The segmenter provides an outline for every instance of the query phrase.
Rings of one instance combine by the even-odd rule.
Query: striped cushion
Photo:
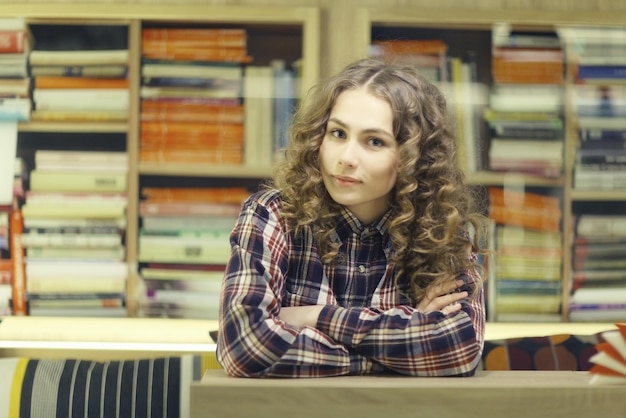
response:
[[[0,359],[0,418],[75,417],[189,417],[189,388],[192,380],[198,380],[207,366],[205,356],[183,355],[179,357],[100,362],[81,360],[62,360],[14,358]]]

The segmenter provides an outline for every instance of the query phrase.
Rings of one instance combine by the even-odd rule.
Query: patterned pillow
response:
[[[482,357],[483,370],[561,370],[588,371],[591,366],[589,358],[597,352],[595,346],[601,339],[600,334],[584,335],[559,334],[545,337],[528,337],[486,341]]]
[[[61,417],[76,416],[119,417],[189,417],[189,395],[191,380],[199,380],[206,369],[214,367],[211,352],[204,355],[185,355],[174,357],[99,362],[86,360],[8,358],[0,359],[0,418],[11,417]]]

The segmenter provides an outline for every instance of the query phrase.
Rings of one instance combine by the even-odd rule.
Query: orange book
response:
[[[141,122],[141,138],[148,140],[155,138],[162,138],[164,139],[182,137],[195,138],[200,138],[229,139],[233,142],[243,143],[244,134],[244,128],[243,124],[221,124],[162,122]]]
[[[13,284],[12,289],[13,315],[20,316],[27,315],[26,292],[26,282],[24,258],[24,249],[22,243],[23,223],[22,212],[18,209],[12,209],[10,216],[10,235],[11,257],[13,268],[12,276]]]
[[[522,62],[508,61],[494,57],[492,61],[492,75],[495,82],[504,84],[508,83],[537,84],[561,84],[564,82],[563,63],[553,62]]]
[[[240,187],[225,187],[189,188],[181,187],[177,188],[167,187],[163,188],[145,187],[141,190],[141,195],[151,202],[169,202],[192,201],[218,202],[221,203],[241,203],[251,194],[246,188]]]
[[[58,89],[65,88],[69,89],[74,88],[88,88],[93,89],[100,88],[104,89],[113,88],[129,88],[129,82],[127,78],[110,78],[88,77],[56,76],[36,76],[34,79],[34,87],[38,89]]]
[[[489,218],[493,219],[498,224],[518,226],[530,229],[553,232],[558,232],[560,229],[560,213],[554,213],[553,211],[531,210],[527,208],[519,208],[498,206],[491,204],[489,210]]]
[[[0,284],[7,285],[11,284],[12,280],[10,279],[12,278],[13,264],[11,259],[0,259]]]
[[[141,162],[163,163],[196,164],[229,164],[239,165],[243,164],[243,152],[227,151],[191,150],[192,151],[180,150],[145,150],[141,149],[139,152],[139,158]]]
[[[383,56],[392,55],[434,54],[444,54],[447,52],[448,48],[443,40],[436,39],[432,40],[395,40],[375,41],[373,44],[375,50]]]
[[[168,39],[164,40],[158,39],[152,39],[144,37],[142,40],[142,51],[178,48],[245,48],[247,43],[245,38],[212,38],[202,39]]]
[[[252,62],[252,57],[247,52],[246,48],[205,48],[200,50],[190,49],[169,48],[164,51],[161,50],[157,51],[143,50],[141,55],[145,58],[157,60],[199,61],[229,62],[246,63]]]
[[[244,147],[242,141],[234,143],[227,139],[221,139],[201,137],[174,136],[166,138],[142,138],[140,142],[141,149],[147,151],[155,151],[159,150],[166,151],[189,151],[234,152],[238,153],[243,151]]]
[[[515,190],[505,190],[499,187],[490,187],[488,190],[491,205],[503,206],[514,207],[552,210],[560,212],[560,202],[557,197],[533,193],[523,192]]]
[[[164,41],[181,40],[219,40],[223,39],[232,40],[246,40],[247,36],[246,30],[242,28],[143,28],[141,36],[143,41],[150,40],[160,40]]]
[[[187,103],[159,103],[155,101],[147,101],[143,100],[141,104],[141,120],[144,122],[154,122],[158,121],[173,122],[191,122],[211,124],[243,124],[244,120],[244,107],[241,105],[232,106],[222,105],[210,105]]]

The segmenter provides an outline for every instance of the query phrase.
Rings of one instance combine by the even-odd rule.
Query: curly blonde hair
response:
[[[479,251],[479,238],[484,230],[484,218],[475,208],[471,188],[466,185],[464,174],[457,164],[457,146],[445,98],[438,89],[410,67],[387,63],[378,59],[368,58],[353,63],[338,74],[312,89],[295,115],[289,133],[289,142],[284,158],[276,166],[272,186],[280,190],[283,200],[282,212],[289,226],[297,233],[302,227],[310,226],[313,230],[322,259],[325,263],[337,262],[339,244],[332,242],[335,220],[342,208],[330,196],[325,188],[320,170],[319,153],[332,107],[342,92],[366,85],[368,92],[389,103],[394,116],[393,130],[400,149],[396,184],[390,195],[391,218],[388,230],[393,244],[396,280],[410,290],[409,298],[417,305],[429,286],[452,280],[460,273],[470,268],[481,268],[469,258],[470,250]]]

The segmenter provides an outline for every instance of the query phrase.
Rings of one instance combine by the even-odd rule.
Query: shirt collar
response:
[[[354,214],[344,207],[341,211],[337,221],[335,241],[345,242],[351,234],[355,234],[359,236],[364,237],[373,233],[378,233],[381,237],[385,238],[387,234],[389,222],[391,217],[391,210],[388,210],[383,216],[373,223],[369,225],[364,225]]]

